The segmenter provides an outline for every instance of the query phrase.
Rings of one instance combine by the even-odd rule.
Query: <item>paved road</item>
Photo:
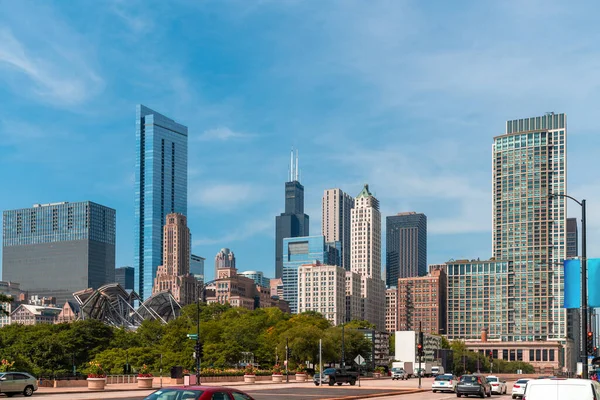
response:
[[[396,399],[407,400],[443,400],[456,399],[456,395],[452,393],[432,393],[430,390],[433,379],[422,379],[422,388],[429,390],[423,393],[382,396],[403,389],[417,388],[418,380],[414,379],[406,381],[393,381],[389,379],[369,380],[361,382],[361,387],[345,385],[338,387],[321,386],[317,387],[311,384],[270,384],[237,386],[235,387],[247,392],[258,400],[277,400],[281,399],[292,400],[330,400],[344,398],[360,398],[373,395],[377,397],[370,397],[371,400],[392,400]],[[68,399],[75,400],[125,399],[132,400],[142,400],[152,391],[117,391],[119,392],[73,393],[68,395]],[[65,394],[46,394],[37,396],[44,400],[65,399]],[[504,400],[511,400],[510,393],[513,382],[507,382],[509,394],[501,396],[495,395],[491,398],[498,398]]]

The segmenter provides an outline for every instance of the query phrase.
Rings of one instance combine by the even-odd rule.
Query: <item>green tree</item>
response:
[[[6,310],[6,305],[11,303],[13,302],[13,298],[4,294],[0,294],[0,315],[8,316],[11,314]]]

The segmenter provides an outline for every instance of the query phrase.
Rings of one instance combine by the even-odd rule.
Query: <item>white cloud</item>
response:
[[[14,85],[15,92],[21,92],[29,90],[35,96],[44,101],[69,105],[83,102],[99,92],[104,85],[103,81],[84,61],[75,49],[45,47],[44,52],[29,48],[17,38],[11,29],[5,27],[0,29],[0,66],[6,71],[15,71],[27,80],[18,79],[18,75],[6,73],[2,74],[9,84]]]
[[[212,245],[229,246],[230,243],[242,241],[254,236],[274,230],[274,218],[269,215],[260,218],[249,220],[244,223],[223,236],[210,238],[211,237],[205,237],[192,240],[192,245],[197,246]]]
[[[248,139],[253,137],[256,135],[234,131],[227,127],[217,127],[219,128],[210,129],[205,131],[199,136],[194,139],[201,141],[225,141],[233,139]]]
[[[190,197],[189,202],[192,206],[222,210],[225,211],[238,208],[240,206],[258,201],[261,197],[256,194],[261,192],[257,187],[248,183],[218,183],[210,185],[202,184],[195,189]]]

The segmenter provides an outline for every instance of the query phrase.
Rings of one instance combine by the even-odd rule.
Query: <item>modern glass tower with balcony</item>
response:
[[[567,194],[566,169],[566,114],[549,113],[543,116],[507,121],[505,133],[494,138],[492,163],[493,175],[493,255],[496,260],[511,260],[514,266],[514,297],[509,298],[509,311],[513,317],[509,326],[508,339],[518,341],[561,340],[566,338],[566,313],[563,307],[563,274],[562,263],[566,255],[566,203],[563,197],[549,199],[549,193]]]
[[[142,299],[148,298],[152,293],[153,281],[158,266],[162,264],[163,241],[163,230],[166,215],[173,213],[187,215],[187,184],[188,128],[142,105],[136,107],[136,158],[135,181],[135,246],[134,253],[135,289]]]

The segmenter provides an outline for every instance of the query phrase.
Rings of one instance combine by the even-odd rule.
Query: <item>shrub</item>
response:
[[[89,363],[89,367],[87,368],[88,378],[105,378],[106,374],[101,365],[101,364],[95,361],[90,361]]]
[[[244,371],[244,375],[255,375],[256,371],[254,367],[252,365],[248,364],[245,368]]]
[[[153,376],[148,367],[146,364],[143,364],[142,367],[139,368],[137,376],[140,377],[151,377]]]
[[[272,370],[273,374],[277,375],[281,375],[282,374],[282,370],[280,365],[279,364],[275,364]]]

